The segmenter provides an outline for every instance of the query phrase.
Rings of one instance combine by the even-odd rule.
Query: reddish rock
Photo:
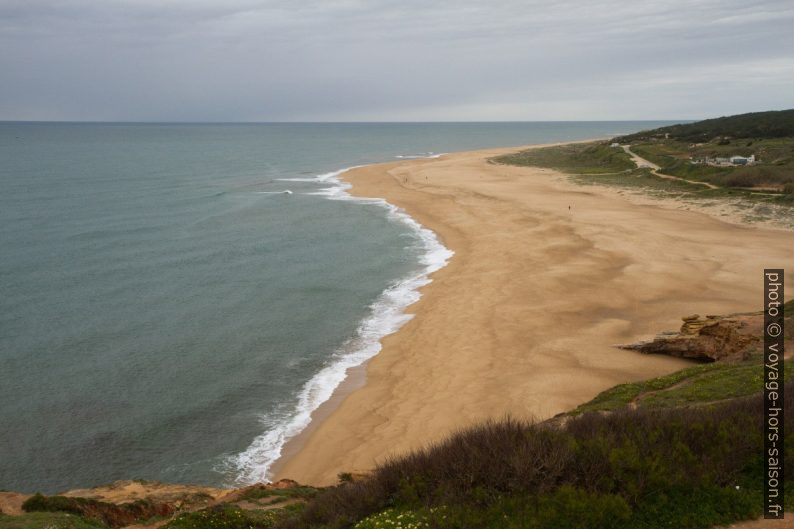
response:
[[[660,334],[652,340],[637,343],[617,346],[626,349],[635,350],[648,354],[664,354],[677,357],[706,361],[729,360],[737,360],[744,359],[757,350],[761,342],[761,335],[756,320],[763,317],[759,315],[737,315],[725,317],[710,315],[704,320],[697,315],[681,318],[684,322],[679,333],[670,333]]]

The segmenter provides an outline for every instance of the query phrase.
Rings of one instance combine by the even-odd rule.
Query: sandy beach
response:
[[[685,313],[718,314],[760,309],[764,269],[794,264],[794,232],[731,224],[703,213],[632,201],[627,197],[593,187],[579,187],[552,171],[490,164],[488,158],[517,148],[456,153],[436,159],[422,159],[363,167],[344,174],[355,196],[386,198],[436,233],[455,254],[448,266],[432,275],[433,282],[422,290],[422,299],[408,309],[415,317],[398,332],[383,339],[383,350],[365,366],[366,384],[338,399],[334,408],[305,435],[296,454],[280,462],[276,478],[289,478],[315,486],[336,483],[338,472],[363,472],[389,457],[427,445],[467,425],[508,414],[523,419],[545,419],[588,400],[613,385],[672,372],[688,364],[682,360],[621,350],[612,345],[647,338],[661,330],[678,328]]]

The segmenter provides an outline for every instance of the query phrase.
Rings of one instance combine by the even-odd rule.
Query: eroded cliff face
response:
[[[283,480],[273,483],[260,483],[245,487],[228,489],[176,484],[168,484],[152,481],[127,480],[100,487],[72,490],[59,494],[58,509],[53,508],[52,497],[42,497],[41,505],[32,509],[33,512],[45,512],[54,510],[66,512],[96,521],[111,529],[126,527],[139,529],[159,527],[178,514],[196,511],[208,508],[230,506],[246,510],[263,510],[283,508],[287,505],[305,500],[314,489],[302,486],[291,480]],[[37,499],[35,495],[10,492],[0,492],[0,514],[18,516],[25,514],[24,502]],[[27,510],[32,511],[28,502]]]
[[[623,344],[618,347],[637,351],[648,354],[663,354],[702,361],[742,360],[762,351],[763,312],[726,315],[708,315],[702,319],[698,314],[682,317],[683,323],[679,331],[661,333],[651,340],[630,344]],[[794,323],[790,316],[786,321],[788,329]]]

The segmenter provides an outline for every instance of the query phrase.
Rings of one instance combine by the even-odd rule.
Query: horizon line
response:
[[[201,125],[228,124],[249,124],[253,125],[260,124],[451,124],[484,123],[543,123],[626,122],[669,121],[684,122],[698,120],[690,118],[665,119],[659,118],[648,118],[646,119],[599,119],[577,120],[564,119],[558,120],[442,120],[420,121],[391,121],[387,120],[381,121],[372,120],[352,121],[182,121],[110,120],[6,120],[0,119],[0,124],[14,123],[93,124],[148,124]]]

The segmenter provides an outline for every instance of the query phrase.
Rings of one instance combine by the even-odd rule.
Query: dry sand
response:
[[[421,300],[409,308],[416,316],[398,332],[383,339],[383,350],[366,365],[366,385],[347,394],[325,420],[315,422],[296,453],[280,463],[277,478],[288,477],[307,484],[326,485],[337,481],[337,473],[366,471],[388,457],[422,447],[472,423],[508,414],[520,418],[547,418],[586,401],[615,384],[661,375],[688,365],[684,361],[616,349],[611,345],[644,339],[661,330],[679,328],[682,314],[717,314],[761,309],[763,269],[794,264],[794,232],[729,224],[706,214],[632,202],[625,197],[596,188],[575,186],[550,170],[489,164],[486,159],[518,148],[451,154],[438,159],[408,161],[364,167],[344,174],[355,196],[384,197],[436,232],[455,255],[448,266],[433,275],[433,282],[423,289]]]

